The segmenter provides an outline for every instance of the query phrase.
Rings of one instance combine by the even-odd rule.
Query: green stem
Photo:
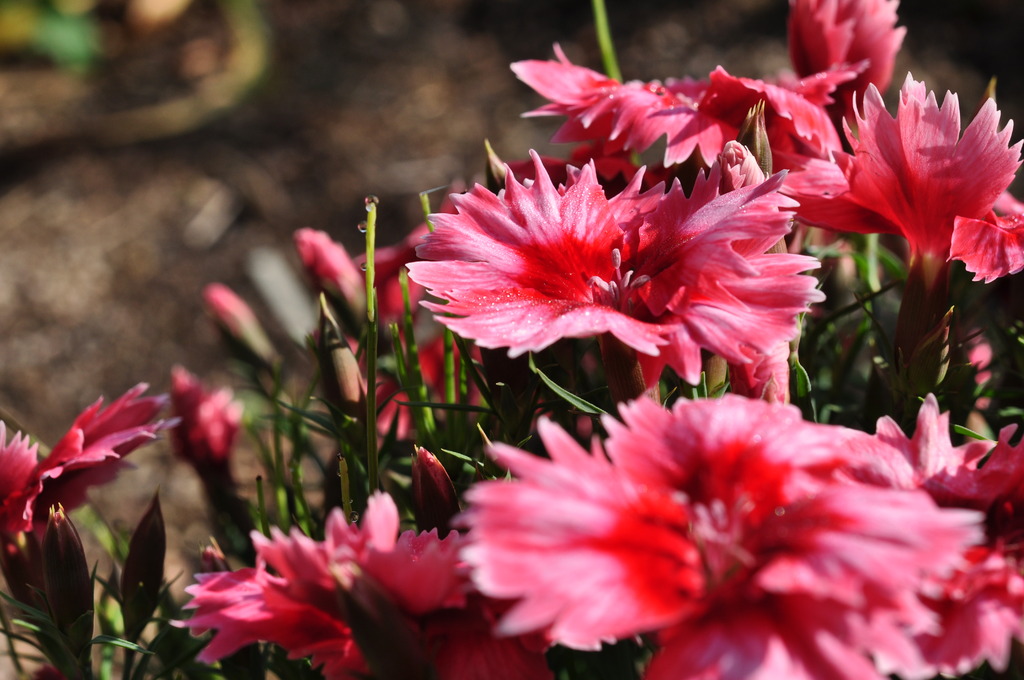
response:
[[[635,399],[646,393],[656,401],[660,401],[659,389],[657,385],[647,390],[636,351],[619,340],[610,333],[605,333],[598,338],[607,380],[613,401],[617,404]]]
[[[605,72],[612,79],[622,82],[622,75],[616,57],[606,10],[604,0],[592,0],[595,28],[600,49]]]
[[[269,521],[268,521],[265,502],[262,476],[256,476],[257,494],[257,510],[261,531],[266,537],[270,537]]]
[[[458,400],[456,378],[454,348],[454,341],[452,332],[445,326],[443,333],[444,369],[445,402],[450,403],[456,403]]]
[[[378,336],[377,301],[375,286],[375,233],[378,199],[374,196],[367,196],[366,201],[367,218],[366,223],[366,269],[365,276],[367,307],[367,336],[366,355],[367,359],[366,404],[367,409],[366,426],[367,468],[369,489],[371,493],[379,487],[379,481],[377,439],[377,411],[376,388]]]
[[[878,251],[880,234],[867,234],[865,237],[865,247],[867,283],[868,287],[871,292],[877,292],[881,287],[879,276],[879,262]]]
[[[351,494],[351,486],[348,465],[347,461],[342,453],[338,453],[339,471],[339,481],[341,489],[342,506],[346,521],[351,521],[353,514],[353,510]]]

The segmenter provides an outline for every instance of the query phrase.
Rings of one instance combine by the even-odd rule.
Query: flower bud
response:
[[[721,192],[726,193],[744,187],[759,184],[765,181],[766,176],[754,155],[748,148],[736,141],[728,141],[719,156],[722,171],[721,184]]]
[[[329,404],[345,415],[358,420],[365,418],[365,385],[357,359],[349,347],[329,309],[326,300],[321,295],[319,329],[315,348],[320,370],[323,393]]]
[[[54,666],[50,665],[44,665],[37,669],[32,675],[32,680],[66,680],[66,676]]]
[[[417,445],[412,462],[412,488],[414,512],[419,529],[425,531],[437,529],[439,538],[444,538],[450,531],[449,525],[451,518],[460,511],[459,503],[454,486],[444,467],[436,457],[424,448]]]
[[[354,318],[359,318],[364,314],[366,306],[364,276],[343,245],[335,242],[326,232],[305,228],[295,232],[293,237],[296,250],[310,280],[317,289],[328,292],[333,296],[342,300],[349,308]]]
[[[213,283],[205,287],[203,295],[207,309],[229,341],[246,356],[247,360],[268,365],[273,364],[277,357],[277,353],[251,308],[236,294],[224,284]]]
[[[945,377],[950,362],[949,332],[954,309],[950,308],[942,318],[921,340],[901,367],[911,396],[917,396],[932,393]]]
[[[126,637],[130,640],[136,639],[157,606],[163,582],[166,535],[158,494],[155,494],[151,503],[132,535],[121,579],[122,608],[124,619]]]
[[[385,590],[368,575],[356,569],[354,574],[335,574],[339,603],[352,632],[352,636],[364,657],[373,677],[379,680],[426,680],[431,677],[427,660],[408,619],[388,596]]]
[[[505,186],[507,172],[506,165],[496,153],[488,140],[484,141],[487,160],[486,171],[486,185],[489,190],[496,193]]]
[[[11,534],[0,531],[0,565],[10,592],[16,600],[40,609],[41,605],[38,593],[45,590],[42,573],[42,561],[38,539],[34,532]]]
[[[52,507],[44,535],[42,549],[43,577],[47,599],[56,625],[67,636],[70,650],[77,658],[91,639],[93,626],[93,583],[79,535],[60,505]]]
[[[751,151],[759,167],[766,177],[771,175],[773,166],[772,155],[766,128],[765,113],[765,104],[762,99],[749,111],[740,129],[737,140]]]
[[[202,573],[207,573],[231,571],[225,555],[217,542],[215,541],[202,549],[200,556],[201,569]]]

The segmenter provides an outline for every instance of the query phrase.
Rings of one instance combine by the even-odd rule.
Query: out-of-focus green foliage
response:
[[[0,0],[0,53],[33,53],[41,55],[63,68],[81,72],[87,71],[96,61],[101,53],[100,33],[95,14],[95,0]]]

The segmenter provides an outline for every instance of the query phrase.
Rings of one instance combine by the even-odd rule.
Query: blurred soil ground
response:
[[[216,97],[231,55],[231,35],[218,2],[195,0],[177,21],[150,35],[134,35],[125,22],[125,0],[104,0],[100,7],[107,57],[87,76],[66,73],[32,56],[8,55],[0,59],[0,408],[44,442],[53,444],[80,410],[102,394],[111,400],[140,380],[166,392],[172,365],[181,364],[216,384],[233,383],[218,337],[200,307],[202,286],[217,280],[233,287],[265,318],[271,318],[247,274],[247,260],[256,248],[275,249],[296,266],[290,235],[301,226],[325,230],[356,250],[365,194],[381,197],[380,240],[393,242],[422,220],[417,192],[482,175],[484,137],[507,159],[523,158],[530,147],[559,154],[547,141],[558,121],[519,117],[542,102],[507,67],[516,59],[548,59],[557,40],[575,63],[601,68],[586,0],[268,0],[262,5],[269,30],[268,72],[254,92],[205,125],[159,139],[122,113],[203,91]],[[668,2],[610,0],[609,9],[623,72],[630,78],[702,77],[720,63],[735,75],[770,76],[786,68],[786,0],[703,0]],[[1024,116],[1024,4],[1016,0],[906,0],[900,22],[909,28],[894,80],[897,87],[909,69],[936,91],[956,90],[968,116],[991,76],[996,75],[1003,120]],[[132,454],[138,468],[96,494],[100,510],[116,522],[132,524],[159,485],[173,545],[169,574],[188,570],[207,534],[194,474],[159,444]],[[268,323],[282,347],[288,339]]]

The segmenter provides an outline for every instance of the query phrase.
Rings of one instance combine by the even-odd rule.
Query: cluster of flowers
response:
[[[343,488],[314,533],[302,495],[280,504],[299,519],[289,532],[263,526],[233,555],[255,565],[232,569],[223,554],[209,549],[179,627],[213,635],[196,659],[226,663],[251,644],[270,642],[333,680],[352,678],[469,680],[586,677],[562,656],[624,646],[630,659],[621,677],[719,679],[922,678],[1009,666],[1013,641],[1024,638],[1024,458],[1011,424],[990,440],[954,445],[940,402],[951,349],[950,281],[952,260],[985,283],[1024,270],[1024,206],[1005,193],[1022,161],[991,98],[962,131],[958,98],[948,93],[940,106],[924,84],[907,75],[893,116],[882,103],[902,37],[894,0],[790,0],[790,52],[795,73],[769,81],[734,76],[719,67],[706,78],[626,83],[558,58],[513,64],[513,72],[550,102],[533,113],[567,117],[554,139],[575,144],[568,162],[531,154],[530,161],[491,164],[492,185],[457,194],[403,244],[355,259],[323,232],[300,230],[294,245],[320,297],[321,323],[310,337],[329,414],[309,417],[344,450],[326,480]],[[245,535],[253,525],[231,477],[229,458],[243,413],[227,390],[209,391],[185,369],[174,369],[171,400],[176,420],[151,422],[164,401],[133,390],[102,412],[94,405],[41,463],[25,436],[0,437],[4,571],[12,588],[24,549],[15,532],[30,532],[50,503],[79,504],[84,486],[105,480],[128,451],[173,425],[174,449],[200,473],[210,504]],[[907,271],[887,376],[899,419],[878,419],[873,432],[809,420],[790,400],[802,316],[825,297],[811,272],[822,265],[800,248],[821,235],[810,228],[903,238]],[[510,423],[523,412],[532,450],[486,441],[487,460],[443,463],[421,446],[383,475],[376,470],[377,439],[442,443],[436,428],[456,429],[464,413],[498,414],[505,440],[527,446]],[[206,304],[252,367],[273,373],[280,360],[252,311],[226,287],[210,286]],[[544,352],[603,377],[608,413],[544,375],[532,360]],[[394,369],[380,372],[366,319],[392,327]],[[460,341],[461,365],[456,364],[450,334],[424,332],[416,302]],[[668,140],[661,161],[641,169],[636,160],[662,138]],[[522,388],[523,373],[542,377],[549,401],[537,405],[541,387]],[[600,362],[588,355],[566,341],[597,338]]]

